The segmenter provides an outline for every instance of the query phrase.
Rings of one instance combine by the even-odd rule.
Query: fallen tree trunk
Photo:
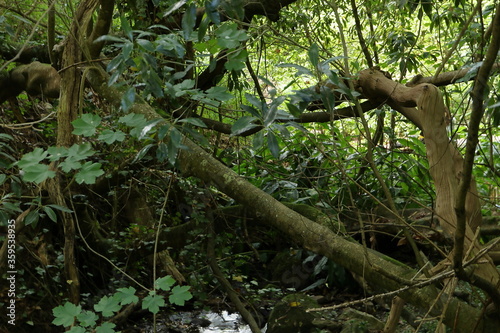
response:
[[[455,298],[440,294],[438,289],[432,284],[416,284],[412,280],[419,275],[416,271],[392,259],[373,251],[369,251],[360,244],[346,240],[335,231],[312,221],[285,206],[268,194],[249,183],[189,139],[185,137],[183,143],[189,148],[180,151],[178,159],[179,168],[185,176],[195,176],[216,187],[246,207],[251,214],[282,232],[290,239],[306,249],[325,256],[364,278],[367,282],[379,290],[392,291],[404,288],[399,294],[406,301],[426,310],[430,308],[430,315],[444,316],[444,322],[458,332],[496,332],[495,321],[484,316],[481,310],[473,307]],[[106,75],[102,69],[89,70],[88,78],[94,90],[118,108],[124,91],[107,86]],[[161,118],[150,106],[137,97],[131,112],[140,113],[151,119]],[[442,278],[451,277],[454,272],[448,271]]]

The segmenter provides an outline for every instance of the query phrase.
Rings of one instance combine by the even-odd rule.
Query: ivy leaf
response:
[[[54,324],[60,326],[68,327],[72,325],[76,316],[80,314],[82,310],[80,305],[76,305],[67,301],[64,305],[58,306],[52,310],[53,314],[55,318],[52,322]]]
[[[132,113],[127,114],[127,115],[120,117],[118,121],[130,127],[135,127],[140,126],[146,122],[144,115],[140,114]]]
[[[136,304],[139,300],[139,298],[135,295],[136,289],[133,287],[130,287],[126,288],[119,288],[116,293],[115,296],[119,301],[120,305],[124,305],[132,303]]]
[[[101,168],[102,165],[99,163],[93,163],[89,161],[88,161],[81,167],[80,171],[76,174],[75,179],[78,184],[83,184],[81,183],[90,184],[94,184],[96,180],[97,176],[98,177],[105,173],[104,172]]]
[[[254,123],[257,119],[256,117],[250,116],[244,116],[240,118],[232,125],[231,132],[231,136],[235,136],[239,135],[256,127],[257,127],[261,126]]]
[[[191,299],[192,295],[189,290],[191,288],[188,286],[176,286],[172,289],[172,293],[169,297],[169,301],[172,305],[173,304],[181,306],[184,306],[185,302],[186,301]]]
[[[98,126],[100,125],[101,121],[101,117],[97,115],[91,114],[83,114],[81,117],[73,121],[72,124],[74,128],[72,134],[78,135],[82,135],[88,137],[94,135]]]
[[[151,313],[155,314],[158,313],[160,307],[164,306],[165,305],[165,301],[163,297],[163,296],[155,294],[156,293],[152,292],[150,294],[143,299],[142,305],[142,309],[148,309]]]
[[[47,149],[48,154],[49,154],[48,158],[51,162],[56,161],[62,158],[67,156],[68,150],[68,148],[64,147],[56,147],[52,146]]]
[[[94,306],[94,310],[98,312],[101,312],[104,317],[108,317],[112,316],[115,312],[118,312],[121,308],[120,304],[119,306],[119,301],[114,297],[103,296],[100,301],[96,304]]]
[[[98,139],[106,143],[107,144],[111,144],[117,141],[122,142],[125,138],[125,133],[119,130],[115,131],[110,130],[106,129],[99,135]]]
[[[169,291],[172,286],[176,283],[175,279],[172,276],[168,275],[161,278],[158,278],[155,283],[155,287],[164,291]]]

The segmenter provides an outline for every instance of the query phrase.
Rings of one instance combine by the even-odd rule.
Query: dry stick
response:
[[[455,203],[455,212],[457,216],[457,225],[455,235],[455,242],[454,265],[457,270],[462,270],[462,265],[466,225],[466,219],[465,208],[466,198],[472,179],[472,169],[474,161],[476,147],[478,143],[478,134],[480,123],[484,113],[483,98],[485,90],[487,87],[487,81],[500,47],[500,4],[497,4],[496,11],[493,21],[493,26],[491,42],[486,55],[485,59],[478,72],[471,95],[473,104],[470,121],[469,122],[466,149],[463,165],[462,178],[459,185]],[[500,306],[500,299],[496,299],[495,303]]]
[[[373,68],[373,61],[370,54],[361,29],[361,24],[358,13],[355,0],[351,0],[351,9],[352,7],[353,16],[355,20],[355,29],[357,33],[359,42],[366,59],[369,68]]]
[[[215,234],[213,222],[213,217],[211,212],[207,211],[207,215],[209,219],[210,223],[209,227],[210,231],[207,241],[207,258],[209,265],[213,272],[215,276],[223,288],[227,293],[231,301],[234,305],[243,318],[248,324],[250,328],[253,333],[261,333],[259,326],[249,311],[247,310],[234,289],[232,287],[229,281],[225,278],[223,273],[219,267],[216,260],[215,255]]]

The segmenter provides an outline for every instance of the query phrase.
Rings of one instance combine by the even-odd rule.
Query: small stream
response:
[[[205,311],[198,314],[190,312],[180,312],[169,316],[170,325],[177,326],[177,331],[183,326],[188,326],[191,328],[186,330],[186,332],[193,332],[192,328],[197,327],[200,333],[251,333],[249,326],[242,321],[240,314],[236,313],[229,313],[225,310],[220,313],[217,313],[209,311]],[[265,329],[261,330],[264,333]]]

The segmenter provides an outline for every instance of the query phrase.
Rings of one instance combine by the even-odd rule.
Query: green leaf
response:
[[[91,114],[83,114],[81,117],[73,121],[72,124],[74,128],[72,134],[78,135],[82,135],[88,137],[94,135],[98,126],[100,125],[101,121],[101,117],[97,115]]]
[[[67,301],[64,305],[55,307],[52,311],[55,318],[52,323],[59,326],[69,327],[69,326],[73,325],[75,317],[79,315],[82,310],[80,305],[76,305]]]
[[[256,127],[260,127],[262,125],[258,125],[253,122],[259,120],[255,117],[251,116],[244,116],[240,118],[232,125],[231,132],[231,136],[235,136],[239,135]]]
[[[319,60],[319,49],[317,44],[315,43],[311,45],[308,51],[309,60],[313,66],[313,68],[317,68]]]
[[[70,209],[66,207],[59,205],[54,204],[50,204],[45,206],[50,207],[57,210],[67,213],[70,213],[74,212]]]
[[[215,100],[223,102],[226,101],[233,99],[235,97],[230,93],[226,91],[228,90],[224,87],[216,86],[206,90],[207,96],[207,98],[215,99]]]
[[[267,137],[268,147],[272,155],[277,159],[279,159],[280,155],[280,149],[276,136],[270,131],[267,132]]]
[[[136,289],[133,287],[130,287],[126,288],[121,288],[117,289],[115,296],[121,305],[124,305],[132,303],[136,304],[139,300],[139,298],[135,295]]]
[[[36,226],[37,223],[39,219],[39,212],[38,210],[34,210],[34,211],[29,212],[27,216],[24,218],[24,222],[25,226],[27,226],[33,224]]]
[[[77,315],[78,322],[79,321],[81,326],[86,327],[93,327],[97,324],[96,323],[99,318],[94,312],[86,310],[82,311],[79,315]]]
[[[100,301],[96,304],[94,306],[94,310],[98,312],[101,312],[104,317],[109,317],[113,315],[121,309],[121,306],[119,305],[119,301],[114,297],[103,296]]]
[[[195,4],[191,3],[189,6],[182,17],[182,23],[183,35],[185,40],[189,40],[194,27],[196,22],[196,8]]]
[[[155,287],[156,289],[160,289],[164,291],[169,291],[172,286],[176,283],[176,281],[172,276],[168,275],[157,279],[155,283]]]
[[[272,101],[269,108],[266,113],[264,119],[264,126],[266,127],[273,123],[276,118],[276,116],[278,113],[278,109],[279,105],[281,105],[286,98],[285,96],[280,96]]]
[[[53,222],[57,222],[57,216],[53,209],[47,206],[44,206],[42,209]]]
[[[39,165],[40,162],[47,157],[48,153],[48,152],[40,148],[36,148],[31,152],[23,155],[23,156],[19,162],[18,161],[18,166],[22,169],[31,167]]]
[[[295,76],[303,76],[301,75],[310,76],[314,76],[312,72],[308,69],[303,66],[295,64],[285,63],[281,64],[279,64],[275,67],[282,68],[293,68],[297,70]]]
[[[149,144],[145,146],[137,153],[137,154],[133,160],[132,163],[135,163],[141,160],[148,152],[154,145],[153,144]]]
[[[217,9],[218,9],[219,4],[220,0],[208,0],[206,1],[205,2],[205,11],[207,16],[210,20],[212,22],[216,25],[219,25],[221,21],[220,20],[220,15]]]
[[[142,305],[142,309],[148,309],[151,313],[155,314],[158,313],[160,307],[164,306],[165,305],[165,301],[163,297],[163,296],[155,294],[156,293],[152,292],[150,294],[143,299]]]
[[[121,109],[125,112],[127,112],[133,105],[135,101],[135,88],[133,87],[129,87],[125,93],[123,95],[121,101]]]
[[[95,163],[88,161],[82,167],[75,177],[76,182],[79,184],[85,183],[86,184],[94,184],[96,180],[96,178],[104,174],[104,172],[101,168],[102,165],[99,163]]]
[[[156,157],[160,163],[162,163],[168,159],[168,145],[163,142],[160,142],[157,148],[156,153]]]
[[[188,286],[174,286],[176,287],[172,288],[171,294],[169,297],[169,301],[172,305],[173,304],[181,306],[184,306],[185,302],[186,301],[191,299],[192,295],[189,290],[191,288]]]
[[[200,119],[198,118],[187,118],[179,120],[179,123],[186,123],[191,124],[195,126],[203,128],[207,128],[206,124]]]
[[[132,113],[127,114],[127,115],[120,117],[118,121],[130,127],[134,127],[141,126],[146,123],[146,119],[144,115],[140,114]]]
[[[72,328],[65,333],[84,333],[86,332],[85,328],[84,328],[80,326],[72,326],[74,327],[70,327]]]
[[[64,147],[56,147],[52,146],[47,149],[47,151],[49,155],[48,159],[52,162],[55,161],[57,161],[62,158],[67,156],[68,150],[68,148]]]
[[[215,35],[216,33],[217,42],[221,48],[225,48],[232,49],[238,47],[240,43],[248,39],[248,36],[245,31],[238,29],[237,24],[233,22],[233,23],[226,24],[222,25],[216,30]]]
[[[146,39],[139,38],[137,39],[136,40],[137,44],[146,51],[149,52],[154,52],[155,50],[155,49],[154,45],[150,41]]]
[[[256,150],[260,149],[263,146],[264,142],[264,133],[265,132],[261,131],[257,133],[256,133],[253,138],[253,149]]]
[[[132,29],[126,17],[122,15],[121,17],[120,15],[121,31],[124,32],[130,41],[133,41],[133,36]]]
[[[115,131],[110,130],[106,129],[99,135],[98,139],[106,143],[107,144],[111,144],[117,141],[120,142],[124,141],[125,137],[125,133],[119,130]]]
[[[38,164],[40,165],[30,167],[24,169],[23,180],[27,182],[33,182],[39,184],[49,178],[53,178],[55,176],[55,172],[51,170],[49,170],[49,166],[48,165]]]
[[[116,325],[116,324],[108,322],[105,322],[100,325],[101,326],[96,327],[95,333],[115,333],[114,327],[115,329]]]

